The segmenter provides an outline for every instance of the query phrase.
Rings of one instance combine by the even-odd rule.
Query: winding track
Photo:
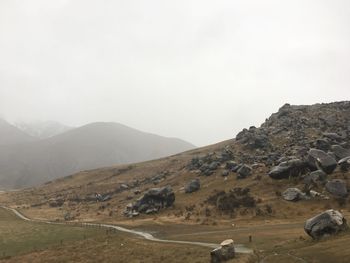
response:
[[[167,243],[194,245],[211,248],[216,248],[219,246],[218,244],[201,242],[173,240],[161,239],[155,237],[151,234],[146,232],[129,229],[115,225],[108,224],[86,223],[79,223],[80,225],[85,226],[89,226],[102,227],[132,234],[142,237],[147,240],[156,242]],[[10,208],[5,206],[0,206],[0,207],[10,211],[14,213],[18,217],[23,220],[33,222],[43,223],[55,225],[66,225],[66,223],[55,222],[51,221],[46,221],[31,219],[27,217],[14,208]],[[237,253],[250,254],[254,251],[240,244],[236,244],[235,249]]]

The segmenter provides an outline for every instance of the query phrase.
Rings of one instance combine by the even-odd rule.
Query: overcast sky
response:
[[[181,0],[172,1],[158,0],[137,1],[129,0],[110,1],[94,0],[21,0],[0,0],[0,115],[10,121],[54,120],[75,126],[97,121],[114,121],[142,130],[166,136],[179,137],[199,146],[217,142],[234,137],[243,127],[258,126],[273,112],[285,103],[306,104],[344,100],[350,100],[350,1],[322,0],[276,1],[246,0],[227,1]]]

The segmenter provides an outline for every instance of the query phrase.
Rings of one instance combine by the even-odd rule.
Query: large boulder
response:
[[[174,203],[175,199],[175,195],[171,187],[169,186],[165,186],[167,187],[155,188],[149,189],[146,193],[133,204],[131,211],[135,211],[139,213],[145,213],[152,210],[152,211],[159,210],[159,209],[169,207]]]
[[[338,160],[342,159],[346,157],[350,157],[350,150],[348,149],[346,149],[339,145],[332,145],[331,148],[332,151],[335,155],[337,159]]]
[[[222,242],[219,247],[211,251],[210,256],[211,254],[211,263],[218,263],[222,262],[227,261],[234,258],[235,257],[235,253],[234,242],[232,239],[229,239]]]
[[[252,169],[250,166],[246,165],[242,165],[237,172],[238,173],[237,178],[239,179],[243,179],[251,175]]]
[[[339,159],[338,165],[340,166],[341,170],[345,172],[346,171],[350,170],[350,156],[348,157],[346,157],[340,160]]]
[[[334,179],[330,181],[325,185],[326,190],[330,193],[336,197],[345,198],[348,196],[347,186],[345,181],[340,179]]]
[[[49,200],[49,206],[52,207],[60,207],[64,204],[65,200],[62,198],[53,198]]]
[[[322,169],[325,173],[330,174],[334,171],[337,166],[337,162],[336,161],[333,157],[321,150],[315,149],[310,149],[308,153],[307,160],[310,167],[315,170],[318,169]]]
[[[330,235],[334,235],[338,233],[347,229],[348,228],[346,220],[342,214],[338,211],[332,209],[324,212],[312,218],[307,220],[304,226],[304,231],[314,239],[319,239]]]
[[[303,173],[305,171],[306,167],[306,163],[299,159],[294,159],[280,163],[278,166],[273,167],[271,171],[269,172],[269,176],[274,179],[287,179],[290,177],[296,177]]]
[[[305,193],[303,193],[300,189],[296,188],[289,188],[283,192],[282,195],[283,199],[287,201],[296,201],[308,199]]]
[[[200,188],[200,180],[197,178],[193,180],[188,183],[185,187],[185,193],[191,193],[199,190]]]

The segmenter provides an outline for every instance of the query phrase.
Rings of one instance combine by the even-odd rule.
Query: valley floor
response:
[[[146,262],[210,262],[209,248],[195,246],[175,244],[167,244],[147,241],[138,237],[119,232],[109,231],[105,229],[58,225],[49,225],[42,223],[24,221],[9,211],[0,208],[0,234],[1,262]],[[177,240],[208,242],[218,243],[227,238],[233,238],[236,243],[243,243],[255,250],[253,255],[239,254],[232,262],[250,262],[271,263],[284,262],[288,263],[307,262],[322,262],[344,263],[349,262],[350,254],[350,237],[348,233],[319,242],[314,242],[303,233],[303,222],[286,222],[275,221],[253,222],[232,227],[176,224],[170,224],[165,227],[160,224],[150,222],[143,224],[134,223],[136,229],[147,231],[161,238]],[[252,236],[252,243],[248,241],[249,236]]]

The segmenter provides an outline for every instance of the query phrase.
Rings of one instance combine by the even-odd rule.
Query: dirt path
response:
[[[136,235],[150,241],[165,243],[170,243],[190,245],[194,245],[212,248],[215,248],[219,246],[218,244],[201,242],[191,241],[170,240],[166,239],[160,239],[155,237],[151,234],[146,232],[129,229],[115,225],[108,224],[88,223],[79,223],[79,225],[84,226],[91,226],[107,228]],[[18,217],[23,220],[31,222],[35,222],[42,223],[57,225],[67,225],[66,223],[54,222],[50,221],[46,221],[31,219],[27,217],[15,209],[3,206],[0,206],[1,207],[10,211],[14,213]],[[237,253],[250,254],[254,252],[245,246],[240,244],[236,244],[235,249]]]

